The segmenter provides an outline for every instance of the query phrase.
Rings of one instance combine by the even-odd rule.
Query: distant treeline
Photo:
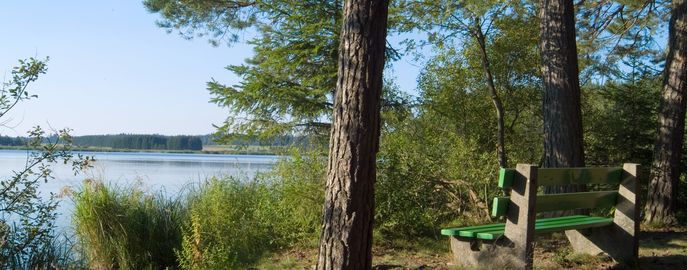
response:
[[[77,136],[73,138],[73,143],[77,146],[109,147],[115,149],[135,149],[158,150],[202,150],[203,144],[202,140],[200,136],[196,136],[180,135],[176,136],[154,135],[122,134],[116,135],[99,135]]]
[[[108,147],[116,149],[139,149],[162,150],[202,150],[203,145],[217,145],[212,139],[212,135],[202,135],[196,136],[182,135],[170,136],[154,134],[119,134],[115,135],[98,135],[76,136],[73,139],[74,144],[78,146]],[[227,140],[224,144],[231,145],[246,145],[279,146],[290,145],[299,142],[298,137],[286,135],[274,138],[269,141],[262,141],[257,138],[245,135],[234,135],[232,140]]]
[[[0,145],[3,146],[22,146],[26,145],[26,138],[18,137],[0,136]]]
[[[80,147],[99,147],[117,149],[169,150],[202,150],[203,145],[218,145],[213,140],[212,135],[201,135],[197,136],[185,135],[180,135],[170,136],[155,134],[114,134],[110,135],[97,135],[75,136],[73,138],[74,145]],[[232,139],[223,141],[227,145],[256,146],[283,146],[297,144],[307,144],[301,137],[288,135],[275,137],[268,141],[261,140],[255,137],[244,135],[232,135]],[[27,137],[12,137],[0,135],[0,146],[26,146]],[[57,138],[53,135],[48,137],[46,141],[53,141]]]

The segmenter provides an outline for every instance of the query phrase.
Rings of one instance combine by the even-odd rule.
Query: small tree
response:
[[[57,202],[52,193],[46,200],[38,190],[41,181],[46,182],[52,178],[51,164],[58,162],[71,165],[75,173],[88,164],[91,158],[79,155],[75,156],[71,151],[71,137],[66,129],[57,131],[53,136],[46,136],[46,132],[40,126],[36,126],[29,132],[26,144],[28,156],[25,167],[12,172],[11,176],[0,180],[0,268],[17,269],[35,269],[53,267],[64,264],[61,260],[71,257],[67,254],[56,254],[55,246],[55,223]],[[47,70],[46,61],[31,58],[27,60],[20,60],[19,65],[11,71],[11,80],[2,84],[0,91],[0,118],[4,116],[20,102],[38,97],[27,92],[28,86]]]

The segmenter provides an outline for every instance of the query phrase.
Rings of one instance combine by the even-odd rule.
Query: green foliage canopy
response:
[[[163,18],[160,25],[168,29],[181,29],[181,33],[188,37],[190,33],[212,33],[215,45],[221,41],[229,43],[238,41],[234,31],[251,28],[258,34],[247,42],[254,46],[254,56],[246,60],[245,64],[226,67],[243,80],[239,84],[228,86],[214,80],[208,83],[208,88],[213,96],[212,102],[229,109],[231,114],[222,125],[218,126],[218,137],[239,133],[259,136],[266,139],[279,134],[295,131],[327,136],[329,127],[329,119],[332,108],[332,96],[335,86],[342,1],[254,1],[250,2],[234,1],[223,2],[204,1],[146,0],[145,4],[149,11],[159,13]]]

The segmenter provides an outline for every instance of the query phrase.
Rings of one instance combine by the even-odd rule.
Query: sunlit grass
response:
[[[162,269],[166,267],[176,267],[177,261],[173,250],[180,248],[181,238],[181,223],[185,216],[185,210],[181,202],[177,199],[169,199],[161,193],[151,195],[146,193],[138,186],[119,187],[105,184],[101,182],[89,180],[84,182],[83,187],[72,196],[75,204],[73,219],[76,233],[83,245],[83,249],[90,268],[97,269]]]

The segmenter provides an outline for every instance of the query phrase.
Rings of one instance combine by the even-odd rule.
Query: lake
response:
[[[218,176],[253,177],[256,173],[270,170],[279,158],[275,156],[253,155],[184,154],[166,153],[110,152],[73,152],[95,157],[93,167],[77,175],[73,174],[71,167],[60,164],[53,166],[55,180],[51,179],[46,183],[42,183],[39,189],[44,196],[49,196],[50,192],[58,194],[65,188],[78,189],[84,179],[94,179],[117,185],[140,184],[144,190],[155,192],[161,191],[170,194],[177,194],[186,186],[192,183],[197,183],[209,177]],[[0,177],[4,180],[11,176],[13,170],[19,170],[23,168],[27,157],[27,150],[0,150]],[[70,226],[70,214],[73,207],[69,198],[61,199],[57,224],[61,229]]]

